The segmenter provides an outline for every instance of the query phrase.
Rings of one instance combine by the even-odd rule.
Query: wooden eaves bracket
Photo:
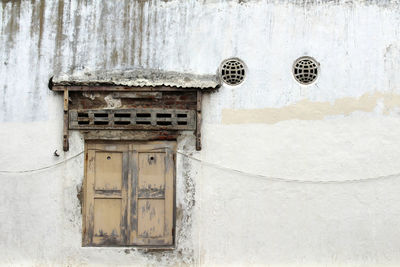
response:
[[[69,93],[67,88],[65,88],[64,91],[64,102],[63,125],[63,149],[64,151],[68,151],[69,149],[69,118],[68,114],[69,98]]]
[[[63,75],[51,78],[49,82],[49,88],[53,91],[63,92],[63,151],[69,151],[69,130],[80,130],[86,138],[100,140],[176,140],[181,131],[193,131],[196,139],[196,150],[201,150],[202,94],[219,88],[221,84],[218,75],[199,75],[147,69],[134,70],[86,73],[77,76]],[[109,101],[119,102],[118,106],[110,106]]]
[[[202,102],[202,92],[199,90],[197,90],[197,107],[196,112],[197,110],[196,127],[196,150],[199,151],[201,150],[201,122],[202,118],[201,114]]]

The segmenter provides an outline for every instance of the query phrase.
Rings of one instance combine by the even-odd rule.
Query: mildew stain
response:
[[[31,5],[32,11],[31,20],[30,35],[32,39],[37,33],[38,37],[37,45],[38,51],[37,56],[39,59],[41,52],[40,54],[41,50],[43,35],[44,28],[45,14],[45,0],[40,0],[40,2],[34,1],[36,0],[31,0]]]
[[[140,0],[138,1],[139,7],[139,14],[137,18],[137,19],[139,22],[139,32],[137,33],[139,38],[139,46],[138,51],[139,55],[138,56],[138,60],[139,66],[143,67],[142,66],[142,57],[143,39],[143,32],[144,24],[143,26],[144,18],[143,12],[144,10],[144,5],[146,1],[142,1]]]
[[[39,13],[39,32],[38,49],[39,51],[38,56],[40,57],[42,43],[44,27],[45,17],[45,0],[41,0],[40,2]]]
[[[31,0],[31,9],[32,11],[31,16],[30,35],[31,39],[33,38],[37,28],[38,27],[37,22],[37,14],[38,14],[37,10],[37,6],[35,2],[35,0]]]
[[[119,56],[118,53],[117,48],[114,47],[114,48],[111,54],[111,62],[112,66],[116,66],[118,63]]]
[[[15,37],[19,30],[19,22],[21,10],[21,1],[12,1],[10,6],[10,4],[6,1],[2,1],[3,17],[3,24],[7,20],[5,28],[2,33],[2,34],[7,36],[6,40],[7,40],[5,49],[6,53],[6,62],[8,62],[10,52],[13,47],[14,47],[15,43]],[[4,15],[6,12],[3,10],[8,10],[9,12],[8,16],[6,18]]]
[[[132,49],[130,61],[130,65],[134,65],[135,61],[135,52],[133,51],[136,51],[136,34],[137,28],[136,19],[136,15],[137,9],[135,4],[133,7],[133,11],[132,18],[134,18],[133,23],[133,27],[132,32],[133,32],[132,36],[131,45]]]
[[[152,17],[152,2],[150,1],[148,5],[148,8],[146,24],[146,35],[145,33],[146,41],[146,67],[150,66],[149,65],[150,57],[150,34],[151,30],[150,28]]]
[[[4,85],[3,86],[3,90],[2,101],[2,105],[1,110],[3,114],[3,119],[7,118],[8,116],[8,108],[7,101],[8,93],[7,95],[8,91],[7,90],[8,86],[6,84]]]
[[[260,2],[265,2],[273,4],[288,5],[292,5],[302,7],[308,7],[326,4],[335,5],[342,5],[346,4],[348,5],[355,4],[372,5],[376,5],[382,7],[389,7],[399,3],[397,0],[221,0],[203,0],[203,4],[211,4],[225,2],[235,2],[241,5]]]
[[[158,5],[154,5],[153,10],[154,13],[153,18],[153,25],[152,36],[152,40],[153,42],[151,46],[152,48],[152,57],[153,61],[152,63],[154,68],[156,57],[157,59],[157,49],[155,44],[156,44],[155,40],[157,40],[158,36]],[[150,44],[149,45],[150,47]]]
[[[107,48],[109,35],[105,32],[107,32],[107,26],[109,10],[107,4],[102,4],[100,14],[99,25],[98,30],[97,28],[99,38],[101,38],[100,42],[101,44],[102,49],[105,50],[100,52],[102,60],[101,60],[100,64],[101,64],[103,69],[106,69],[108,65],[108,57],[104,55],[104,51],[106,51]]]
[[[376,92],[372,94],[367,93],[358,98],[353,98],[349,97],[338,99],[333,103],[327,102],[313,102],[306,99],[285,107],[279,108],[248,109],[244,110],[226,109],[222,110],[222,124],[236,124],[259,123],[273,124],[282,121],[299,119],[297,120],[323,120],[326,116],[339,115],[348,115],[356,111],[371,112],[375,109],[379,101],[383,101],[384,106],[383,110],[383,114],[386,115],[396,108],[400,108],[400,95],[388,93]]]
[[[80,1],[78,1],[76,11],[74,15],[74,24],[73,43],[72,48],[73,52],[72,63],[70,67],[70,73],[72,73],[76,68],[78,52],[79,39],[81,23],[81,18],[80,11],[82,8],[82,2]]]
[[[55,53],[54,68],[56,73],[60,72],[61,66],[61,58],[60,58],[62,53],[61,50],[63,38],[63,34],[64,14],[64,2],[63,0],[59,0],[57,10],[57,26],[55,42]]]
[[[124,33],[123,47],[122,56],[122,62],[124,65],[128,65],[128,55],[129,43],[130,23],[130,14],[131,8],[130,1],[128,0],[124,0],[124,9],[122,25],[123,25]]]

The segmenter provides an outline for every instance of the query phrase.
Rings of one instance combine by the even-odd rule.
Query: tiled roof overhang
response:
[[[183,73],[171,71],[166,71],[151,69],[131,69],[129,70],[99,71],[91,72],[84,71],[70,75],[66,74],[55,75],[50,81],[49,86],[51,90],[53,86],[116,86],[139,87],[153,87],[164,86],[182,88],[214,89],[220,87],[221,83],[218,74],[206,75],[200,75],[187,73]]]

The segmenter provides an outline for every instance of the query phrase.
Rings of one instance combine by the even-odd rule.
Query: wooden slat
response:
[[[89,244],[87,230],[88,232],[88,227],[87,223],[89,219],[87,216],[87,207],[89,202],[87,200],[88,198],[87,193],[88,195],[88,187],[87,183],[88,179],[88,161],[89,153],[88,155],[87,145],[85,144],[84,150],[85,154],[84,161],[84,177],[81,190],[82,190],[81,210],[82,212],[82,246],[88,245]]]
[[[123,156],[122,175],[123,175],[121,192],[122,202],[122,207],[121,214],[122,212],[121,225],[121,232],[122,242],[124,245],[129,243],[129,237],[130,237],[129,233],[130,233],[128,221],[129,217],[128,215],[129,211],[128,204],[129,206],[129,198],[128,194],[129,192],[130,174],[129,172],[130,168],[130,164],[129,151],[125,151],[124,153],[123,151]],[[125,146],[129,149],[129,144]]]
[[[133,188],[136,188],[135,175],[135,170],[137,169],[134,158],[135,153],[132,149],[132,145],[127,145],[129,150],[128,155],[128,167],[126,171],[128,172],[128,180],[126,185],[126,189],[125,193],[127,202],[126,203],[127,210],[126,217],[126,240],[125,244],[127,245],[131,244],[132,236],[135,235],[137,226],[136,228],[135,224],[136,220],[135,216],[136,212],[136,201],[135,203],[136,195],[136,190],[133,190]]]
[[[95,171],[95,151],[89,149],[87,152],[86,170],[87,169],[86,177],[85,200],[84,204],[85,206],[85,229],[83,243],[85,245],[91,245],[93,241],[93,227],[94,215],[94,193]]]
[[[131,153],[131,175],[132,179],[131,181],[131,185],[129,189],[130,203],[130,209],[129,207],[130,213],[130,239],[129,244],[134,244],[135,240],[137,239],[138,219],[138,214],[137,195],[138,173],[138,148],[132,144],[130,147]]]

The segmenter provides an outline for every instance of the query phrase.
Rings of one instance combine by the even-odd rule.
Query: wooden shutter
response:
[[[121,245],[126,244],[128,240],[127,228],[128,180],[128,172],[129,168],[128,155],[128,145],[87,144],[87,164],[86,168],[87,174],[86,178],[85,211],[86,220],[85,225],[84,245]]]
[[[131,195],[131,205],[134,207],[131,222],[131,240],[134,245],[173,245],[173,210],[174,196],[173,192],[174,184],[174,159],[173,154],[175,150],[175,142],[152,142],[145,144],[133,146],[132,157],[134,163],[133,174],[134,188],[137,190],[132,190]]]
[[[83,244],[89,246],[102,246],[139,245],[154,246],[173,245],[173,226],[174,182],[175,169],[174,160],[175,142],[147,142],[145,143],[117,144],[100,144],[88,143],[87,148],[87,154],[84,202],[84,225]]]

